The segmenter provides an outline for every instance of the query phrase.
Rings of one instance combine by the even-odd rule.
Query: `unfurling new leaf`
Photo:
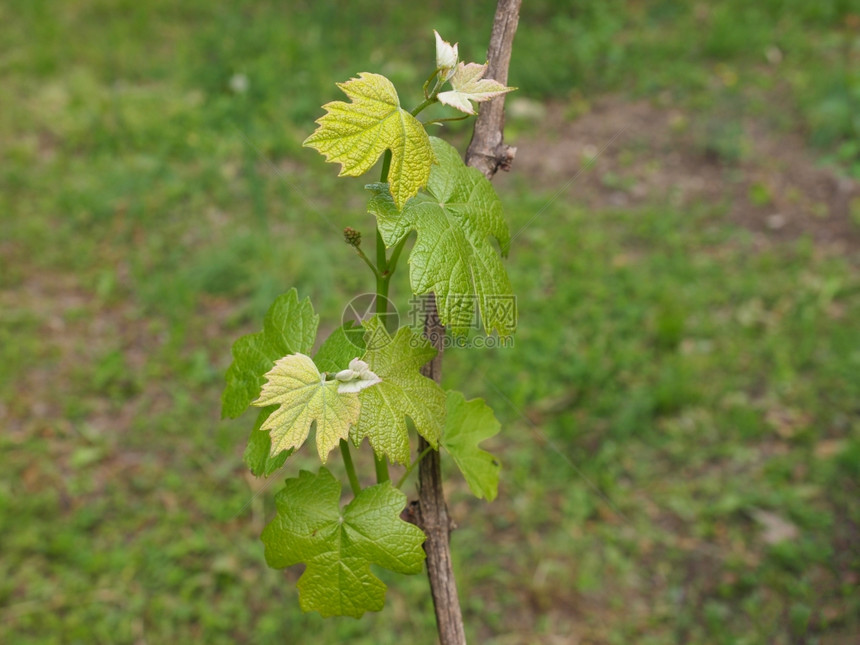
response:
[[[442,80],[448,80],[453,74],[459,60],[458,49],[458,44],[451,45],[449,42],[443,40],[438,32],[434,30],[436,42],[436,65]]]
[[[381,382],[380,377],[371,371],[367,363],[357,358],[350,360],[348,368],[340,371],[335,375],[335,379],[340,382],[338,386],[338,391],[342,393],[353,392],[358,392]]]
[[[422,187],[426,184],[434,158],[427,134],[422,123],[400,106],[399,98],[393,84],[383,75],[365,73],[338,85],[352,102],[334,101],[323,106],[328,113],[316,121],[320,127],[302,144],[316,149],[330,162],[340,163],[343,167],[339,175],[360,176],[372,167],[385,150],[391,150],[392,155],[388,178],[394,202],[399,208]]]
[[[369,570],[372,563],[403,574],[420,573],[425,556],[422,546],[425,536],[419,528],[400,519],[400,514],[406,503],[406,496],[388,482],[363,489],[344,509],[340,507],[341,485],[327,469],[321,468],[318,475],[302,470],[298,478],[288,479],[284,488],[275,497],[278,514],[262,533],[266,562],[277,569],[305,562],[306,568],[298,582],[301,608],[305,611],[317,611],[324,616],[351,616],[359,619],[366,611],[377,611],[383,608],[386,586]]]
[[[470,101],[483,102],[516,89],[512,87],[507,87],[494,80],[482,78],[488,69],[488,64],[481,65],[476,63],[467,64],[460,62],[450,79],[452,90],[439,93],[438,98],[441,103],[448,105],[468,114],[476,114]]]

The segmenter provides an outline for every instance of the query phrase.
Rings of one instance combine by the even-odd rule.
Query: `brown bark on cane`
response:
[[[419,487],[418,524],[424,531],[427,537],[424,545],[428,575],[434,604],[441,645],[465,645],[466,641],[462,616],[450,552],[450,536],[451,526],[443,490],[440,463],[440,452],[431,449],[419,464]],[[436,356],[422,368],[422,373],[438,383],[441,379],[441,363],[445,330],[438,317],[434,294],[429,294],[425,299],[425,310],[424,335],[437,350]],[[429,446],[423,437],[419,437],[418,455]]]
[[[424,546],[427,557],[426,563],[435,610],[441,645],[466,645],[465,632],[451,559],[450,544],[451,525],[443,492],[439,452],[431,449],[419,464],[419,501],[417,509],[412,508],[416,515],[417,523],[427,535]],[[492,178],[499,168],[506,170],[510,168],[516,149],[505,145],[503,141],[504,115],[504,95],[481,105],[480,112],[466,156],[466,164],[478,168],[488,179]],[[521,0],[499,0],[497,7],[488,53],[488,71],[485,76],[506,84],[513,40],[518,22]],[[422,369],[422,373],[437,382],[441,381],[441,361],[445,329],[438,317],[434,294],[426,296],[424,334],[437,350],[437,356]],[[418,455],[428,447],[426,441],[419,436]]]
[[[504,94],[482,105],[465,158],[467,165],[477,168],[490,180],[499,169],[509,170],[517,148],[505,145],[503,140],[504,122]],[[521,0],[499,0],[497,7],[488,53],[488,69],[485,76],[506,85],[514,35],[518,24]]]

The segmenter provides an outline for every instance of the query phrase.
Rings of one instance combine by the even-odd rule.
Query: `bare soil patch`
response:
[[[860,226],[851,219],[851,205],[860,203],[860,184],[817,162],[820,153],[808,147],[800,134],[776,133],[753,118],[742,121],[738,135],[738,159],[726,158],[720,154],[721,136],[709,131],[714,121],[705,124],[683,110],[659,108],[645,101],[629,102],[609,96],[594,103],[588,112],[574,119],[565,118],[565,105],[552,103],[547,110],[546,127],[519,140],[514,172],[548,190],[561,189],[567,199],[595,210],[638,207],[667,201],[675,207],[710,205],[723,207],[729,220],[752,231],[761,243],[792,240],[804,235],[835,252],[854,253],[860,248]],[[501,175],[498,182],[512,181]]]

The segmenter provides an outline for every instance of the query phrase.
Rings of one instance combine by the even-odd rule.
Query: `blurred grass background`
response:
[[[523,160],[497,184],[516,238],[509,263],[521,315],[515,351],[451,350],[446,357],[447,382],[491,403],[505,427],[491,447],[504,461],[501,497],[490,506],[474,500],[453,472],[448,495],[459,527],[452,540],[470,640],[481,643],[856,643],[860,627],[860,284],[857,261],[860,214],[860,8],[856,0],[526,1],[514,49],[509,134]],[[337,325],[344,302],[373,284],[338,232],[347,224],[371,233],[359,180],[338,180],[318,155],[300,147],[325,101],[341,98],[334,84],[364,70],[388,74],[411,106],[433,62],[432,28],[460,46],[461,56],[480,60],[488,41],[494,2],[340,3],[243,1],[7,0],[0,5],[0,257],[0,640],[7,643],[436,642],[425,577],[391,578],[386,610],[356,622],[300,614],[294,584],[300,572],[267,570],[257,536],[272,512],[271,492],[245,476],[240,457],[252,420],[219,421],[219,395],[233,339],[256,328],[271,299],[292,286],[311,297],[327,328]],[[614,126],[582,148],[582,139],[614,113],[641,119],[610,147]],[[687,200],[675,179],[678,163],[710,183]],[[542,145],[561,141],[558,154],[541,167]],[[314,462],[299,456],[276,479]],[[464,144],[468,126],[450,128],[454,141]],[[401,303],[407,298],[405,275],[396,289]],[[784,204],[797,213],[785,227]]]

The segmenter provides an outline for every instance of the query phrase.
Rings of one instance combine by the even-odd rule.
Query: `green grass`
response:
[[[371,234],[359,180],[339,180],[317,155],[300,147],[325,101],[338,98],[334,83],[362,70],[386,72],[404,89],[427,74],[433,26],[476,59],[485,49],[493,3],[390,4],[148,2],[77,1],[62,3],[10,1],[0,7],[0,413],[0,553],[0,639],[4,642],[296,642],[433,643],[433,617],[425,579],[392,577],[386,610],[357,622],[300,614],[294,584],[300,572],[267,570],[257,536],[273,510],[270,489],[256,498],[240,461],[251,420],[219,421],[219,394],[232,340],[255,328],[274,296],[292,287],[312,297],[327,329],[338,323],[343,302],[374,284],[338,232],[348,224]],[[452,472],[455,565],[472,642],[544,642],[578,633],[600,643],[849,643],[858,630],[860,429],[860,281],[855,263],[803,239],[764,247],[709,204],[681,212],[667,198],[634,210],[585,211],[574,199],[557,199],[515,239],[509,264],[521,315],[515,351],[449,351],[445,379],[493,405],[505,428],[492,445],[505,465],[499,500],[478,504]],[[704,150],[730,166],[744,157],[741,119],[757,117],[778,133],[801,131],[819,154],[857,175],[860,85],[854,3],[842,2],[583,2],[526,2],[510,78],[524,96],[581,103],[608,91],[683,107],[697,116]],[[522,178],[502,191],[512,230],[517,231],[552,199]],[[315,465],[311,454],[297,456],[282,476]],[[793,537],[765,540],[769,520]],[[772,197],[765,186],[752,189],[751,200],[765,205]],[[230,89],[235,75],[248,79],[245,93]],[[602,183],[623,190],[622,171]],[[405,309],[405,280],[399,280],[396,298]],[[515,125],[525,146],[532,128]],[[420,94],[403,89],[406,104]]]

